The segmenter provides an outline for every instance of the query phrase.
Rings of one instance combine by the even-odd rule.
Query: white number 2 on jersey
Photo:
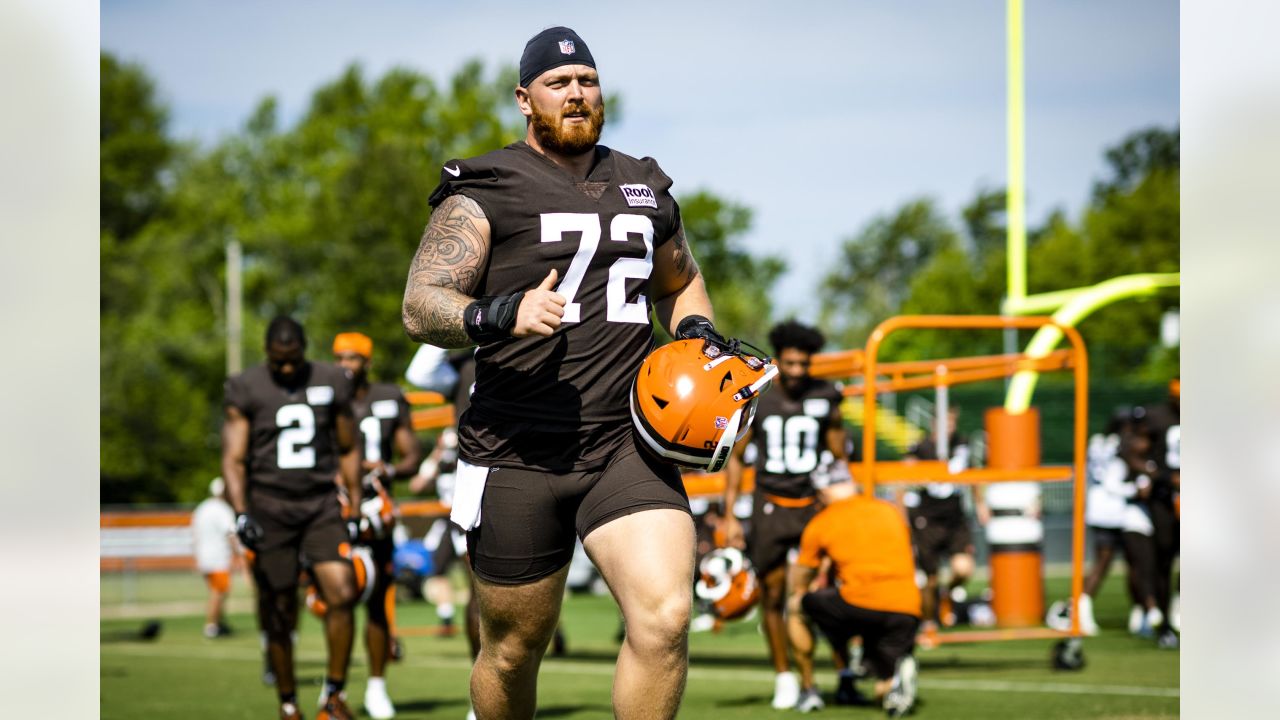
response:
[[[608,321],[644,324],[649,321],[645,295],[640,295],[634,303],[626,300],[626,279],[648,279],[652,270],[654,225],[646,215],[620,214],[615,216],[610,225],[610,242],[627,242],[630,234],[641,234],[646,250],[644,258],[620,258],[610,267],[606,295],[606,317]],[[556,291],[566,298],[562,322],[581,322],[581,306],[575,299],[591,261],[598,249],[602,231],[599,214],[590,213],[543,213],[541,217],[541,242],[561,242],[565,233],[572,232],[582,233],[579,246]]]
[[[767,437],[767,442],[765,468],[766,472],[774,474],[799,474],[812,472],[817,466],[818,460],[817,446],[820,427],[818,419],[807,415],[796,415],[785,418],[779,415],[772,415],[764,418],[762,425]]]
[[[314,467],[316,461],[315,448],[309,446],[315,436],[315,414],[308,404],[292,404],[281,407],[276,414],[276,425],[281,429],[277,443],[277,464],[280,469],[302,469]]]

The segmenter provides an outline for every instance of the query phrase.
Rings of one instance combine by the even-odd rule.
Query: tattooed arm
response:
[[[714,321],[714,315],[704,282],[696,262],[690,251],[681,225],[669,242],[656,250],[649,285],[650,296],[653,300],[658,319],[666,330],[674,337],[679,322],[688,315],[700,315]]]
[[[446,348],[458,348],[474,344],[463,326],[463,311],[473,299],[470,295],[474,290],[487,260],[490,244],[490,225],[476,201],[457,193],[441,202],[432,214],[410,268],[402,309],[402,319],[406,332],[413,340]]]

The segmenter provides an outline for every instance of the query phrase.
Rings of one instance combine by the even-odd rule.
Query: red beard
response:
[[[605,122],[603,101],[597,108],[590,108],[585,102],[574,102],[558,111],[546,112],[533,105],[532,125],[536,139],[543,148],[558,154],[571,156],[579,155],[591,150],[598,142]],[[566,115],[575,112],[587,112],[587,122],[566,126],[562,123]]]

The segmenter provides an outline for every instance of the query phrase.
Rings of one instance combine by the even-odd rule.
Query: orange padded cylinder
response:
[[[1040,419],[1038,409],[1033,407],[1018,415],[1009,414],[1003,407],[988,408],[984,417],[984,424],[988,439],[988,467],[1010,469],[1016,468],[1033,467],[1040,465],[1041,448],[1040,443]]]
[[[1032,518],[1025,508],[998,508],[991,502],[993,516],[986,528],[991,562],[992,608],[1000,627],[1031,627],[1043,624],[1044,602],[1042,567],[1043,524],[1036,518]],[[990,408],[985,412],[984,422],[988,440],[988,467],[1010,469],[1037,467],[1040,463],[1039,412],[1034,407],[1019,415],[1008,414],[1003,408]],[[989,502],[994,500],[994,493],[988,492]]]

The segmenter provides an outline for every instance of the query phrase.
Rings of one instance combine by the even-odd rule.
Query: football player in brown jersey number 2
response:
[[[343,690],[353,642],[354,575],[349,556],[355,528],[343,518],[334,477],[340,474],[355,508],[360,504],[359,452],[351,406],[351,376],[336,365],[306,361],[306,340],[302,326],[286,316],[272,320],[266,333],[266,362],[227,379],[222,436],[222,470],[230,502],[237,515],[237,533],[242,543],[254,553],[253,572],[262,600],[260,610],[281,703],[279,716],[289,719],[301,717],[297,703],[291,633],[297,625],[300,554],[306,555],[329,610],[324,621],[328,653],[324,705],[316,719],[340,720],[351,717]]]
[[[451,520],[466,530],[481,619],[481,649],[471,674],[471,699],[480,718],[533,718],[539,665],[557,624],[575,533],[607,582],[624,616],[626,636],[618,657],[612,697],[616,717],[674,718],[683,693],[688,667],[687,639],[694,558],[694,527],[678,469],[637,446],[630,419],[629,396],[637,371],[653,345],[650,309],[675,338],[707,338],[715,333],[705,285],[685,240],[670,180],[651,158],[636,159],[598,144],[605,106],[595,63],[581,36],[558,26],[537,34],[525,46],[514,100],[527,121],[526,140],[478,157],[447,162],[430,202],[434,209],[409,272],[403,308],[404,325],[410,338],[445,348],[477,343],[475,393],[459,427],[460,459]]]

